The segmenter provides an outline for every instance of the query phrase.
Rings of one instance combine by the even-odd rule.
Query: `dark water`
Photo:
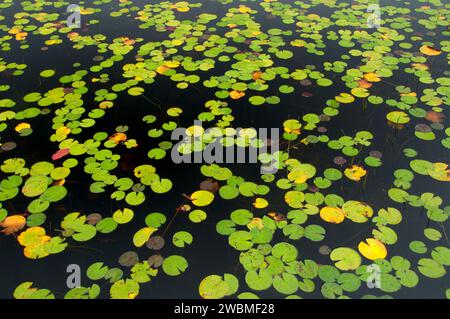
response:
[[[37,260],[24,258],[22,249],[13,236],[1,237],[0,297],[10,298],[16,286],[23,281],[33,281],[37,287],[48,288],[60,298],[66,293],[66,266],[78,263],[83,271],[94,262],[101,261],[111,267],[118,267],[118,257],[129,249],[138,251],[142,261],[152,254],[144,247],[136,250],[131,241],[135,231],[143,226],[145,217],[149,212],[162,212],[170,219],[179,205],[184,202],[183,193],[192,193],[204,179],[197,164],[174,165],[169,156],[157,162],[158,174],[173,181],[173,188],[169,193],[161,195],[148,193],[146,203],[134,208],[135,217],[131,223],[120,226],[110,235],[99,234],[87,243],[70,242],[65,252]],[[345,178],[333,184],[331,191],[347,198],[367,202],[376,210],[383,207],[393,206],[402,210],[403,222],[394,227],[399,237],[397,244],[388,246],[389,256],[400,255],[417,265],[418,255],[407,249],[411,240],[423,239],[423,229],[428,225],[439,229],[440,225],[427,219],[420,209],[393,203],[386,194],[392,185],[394,169],[409,167],[409,160],[402,155],[403,147],[412,147],[419,151],[420,157],[435,162],[449,162],[448,150],[435,143],[416,143],[413,124],[397,131],[386,125],[386,113],[393,109],[385,104],[365,107],[358,98],[348,109],[346,105],[340,106],[340,114],[328,122],[320,123],[327,128],[330,139],[336,139],[343,135],[353,135],[358,131],[369,130],[376,136],[365,152],[376,149],[383,153],[383,166],[368,170],[367,182],[355,184]],[[244,278],[245,272],[239,262],[239,252],[230,247],[226,237],[216,233],[215,226],[217,222],[228,217],[233,210],[248,206],[248,198],[239,197],[231,201],[215,201],[205,209],[209,217],[199,225],[190,223],[187,214],[177,216],[169,229],[166,240],[179,230],[187,230],[194,235],[193,244],[181,250],[167,243],[162,255],[180,254],[188,260],[189,266],[185,273],[177,277],[170,277],[160,274],[149,283],[141,284],[140,298],[198,298],[198,283],[209,274],[234,273],[240,280],[242,287],[239,292],[246,291]],[[148,126],[140,120],[147,114],[158,115],[158,124],[170,120],[164,110],[172,106],[181,106],[184,112],[177,125],[184,127],[192,126],[194,117],[204,110],[204,102],[216,99],[214,91],[203,87],[201,83],[212,75],[220,75],[229,68],[228,63],[217,62],[212,71],[195,73],[201,76],[201,81],[185,90],[179,90],[169,78],[159,77],[152,85],[145,85],[145,95],[161,103],[162,111],[143,97],[132,97],[120,93],[114,107],[90,129],[77,136],[79,140],[87,139],[95,132],[104,131],[111,134],[118,125],[129,125],[128,136],[141,140],[140,146],[132,150],[116,149],[129,166],[117,176],[130,176],[134,166],[145,163],[148,150],[160,143],[147,137]],[[1,75],[2,83],[9,83],[12,88],[7,97],[19,101],[26,93],[35,91],[44,92],[59,85],[54,78],[39,80],[39,71],[53,67],[59,76],[73,72],[73,63],[81,62],[80,70],[90,67],[94,56],[98,55],[94,46],[78,50],[72,49],[70,43],[49,47],[49,51],[40,51],[44,37],[34,36],[29,39],[30,49],[22,50],[13,46],[11,51],[2,53],[3,59],[27,64],[26,75],[21,77]],[[233,127],[282,128],[283,121],[312,112],[320,114],[325,102],[346,89],[338,74],[327,73],[336,82],[330,87],[296,87],[296,92],[282,96],[282,103],[273,106],[253,107],[245,100],[227,100],[235,118]],[[56,234],[63,217],[70,212],[79,211],[86,214],[97,212],[107,217],[124,204],[110,199],[110,192],[94,195],[89,192],[90,176],[84,173],[81,163],[72,172],[65,185],[69,192],[65,199],[53,205],[46,211],[47,219],[45,226],[49,233]],[[361,239],[371,237],[372,223],[358,224],[347,221],[339,225],[327,224],[316,215],[308,218],[309,223],[321,225],[327,230],[325,239],[319,243],[303,239],[296,241],[279,238],[296,246],[301,260],[312,259],[321,264],[330,264],[329,256],[323,256],[318,253],[319,246],[356,248]],[[94,15],[101,22],[82,30],[82,34],[103,34],[110,39],[122,36],[145,38],[143,42],[167,39],[167,34],[148,29],[139,30],[137,21],[126,15],[118,18],[109,17],[109,12],[117,9],[119,5],[115,2],[101,6],[103,11]],[[0,161],[14,157],[23,157],[30,163],[46,160],[57,150],[57,144],[49,142],[52,114],[31,119],[34,133],[17,141],[18,147],[12,151],[0,153]],[[321,66],[323,62],[336,60],[348,50],[338,46],[332,41],[326,40],[325,55],[320,57],[306,53],[302,48],[291,48],[295,55],[293,59],[277,61],[277,66],[287,66],[291,71],[309,65]],[[330,166],[331,161],[338,153],[328,148],[325,143],[301,145],[289,154],[303,162],[311,163],[320,171]],[[413,289],[403,288],[391,295],[398,298],[441,298],[449,284],[448,275],[435,281],[420,275],[419,285]],[[111,77],[108,83],[99,85],[83,96],[84,106],[89,111],[96,89],[123,81],[121,67],[127,63],[135,63],[136,48],[120,62],[105,71]],[[446,206],[450,193],[447,185],[430,182],[430,177],[415,175],[413,193],[431,192],[442,197]],[[261,24],[263,32],[273,28],[288,30],[294,26],[285,25],[279,18],[268,15],[254,1],[242,1],[260,11],[252,18]],[[200,12],[216,13],[219,17],[239,2],[226,5],[211,1],[203,1],[202,6],[182,15],[184,19],[193,19]],[[234,174],[259,183],[259,166],[255,164],[229,164]],[[282,190],[274,188],[267,197],[272,211],[287,212]],[[371,94],[380,95],[386,99],[397,96],[394,87],[386,83],[381,83],[370,89]],[[433,75],[442,74],[449,67],[442,56],[433,61]],[[412,86],[415,80],[413,76],[407,79],[403,73],[388,80],[393,84]],[[357,298],[367,294],[385,295],[381,292],[375,293],[362,285],[358,291],[347,295]],[[10,202],[16,212],[25,212],[28,202],[17,199]],[[334,9],[319,5],[309,11],[325,16],[331,15]],[[261,297],[281,298],[280,294],[272,289],[257,294]],[[2,141],[17,140],[17,134],[9,131],[1,133]],[[302,296],[316,298],[323,297],[316,286],[316,291],[310,294],[298,293]],[[105,284],[100,297],[108,297],[110,284]],[[276,83],[264,95],[278,94]],[[312,92],[314,96],[307,98],[302,96],[302,91]],[[348,68],[358,65],[356,60],[348,60]],[[87,286],[92,282],[83,276],[82,284]],[[134,1],[135,6],[141,6],[147,1]],[[3,11],[3,15],[15,10],[16,6]],[[423,85],[419,83],[416,91],[420,92]],[[444,237],[439,243],[447,247]],[[432,40],[438,43],[439,34]],[[287,36],[285,42],[295,38]],[[18,103],[14,110],[22,108]],[[198,56],[202,53],[187,53]]]

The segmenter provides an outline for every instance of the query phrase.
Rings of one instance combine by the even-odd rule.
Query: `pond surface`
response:
[[[450,5],[440,1],[320,1],[230,0],[177,2],[112,0],[81,1],[67,13],[68,1],[7,1],[0,2],[0,202],[1,298],[418,298],[450,298],[450,252],[448,239],[450,136],[447,110],[450,101],[449,40]],[[239,163],[235,157],[220,161],[221,150],[227,155],[243,151],[248,155]],[[176,161],[193,155],[205,160],[194,163]],[[206,162],[208,151],[217,162]],[[258,155],[257,161],[248,154],[253,151]]]

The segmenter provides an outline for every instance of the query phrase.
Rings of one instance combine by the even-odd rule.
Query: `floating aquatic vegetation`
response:
[[[91,1],[80,8],[82,24],[79,28],[67,25],[63,1],[6,1],[0,5],[1,48],[0,69],[0,225],[3,238],[24,252],[22,257],[50,263],[59,258],[77,263],[75,249],[92,249],[82,286],[53,292],[33,287],[46,285],[46,280],[29,273],[14,278],[15,291],[3,292],[18,299],[152,298],[142,286],[163,293],[164,289],[154,277],[188,277],[185,296],[206,298],[312,297],[337,298],[406,297],[410,288],[416,296],[427,296],[420,286],[422,278],[445,279],[450,265],[450,249],[446,231],[450,212],[448,201],[450,130],[447,123],[450,97],[448,22],[450,15],[449,6],[438,1],[393,2],[381,9],[381,25],[372,29],[367,19],[368,1],[258,1],[217,0],[215,9],[199,1]],[[226,149],[259,150],[255,163],[234,164],[221,157],[217,162],[174,163],[173,155],[186,156],[209,152],[216,144]],[[379,286],[371,295],[362,292],[374,268],[380,269]],[[258,127],[278,128],[280,139],[258,136]],[[450,297],[437,280],[432,287],[437,298]],[[277,172],[261,172],[258,165],[271,163]],[[177,143],[173,137],[181,129],[185,135]],[[278,145],[276,153],[269,153],[266,147]]]

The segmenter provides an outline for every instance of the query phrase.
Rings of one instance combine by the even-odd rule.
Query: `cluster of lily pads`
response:
[[[212,214],[218,217],[217,236],[226,236],[239,264],[239,271],[227,270],[220,274],[205,274],[197,286],[201,298],[259,298],[266,289],[281,298],[305,298],[318,290],[324,298],[390,298],[401,289],[418,287],[422,278],[445,279],[450,265],[450,245],[446,232],[450,210],[448,203],[449,159],[428,151],[435,148],[447,155],[450,147],[450,127],[446,127],[446,108],[450,103],[449,40],[437,40],[449,34],[450,5],[441,0],[405,2],[393,0],[391,5],[381,5],[382,23],[376,30],[367,25],[369,0],[346,1],[219,0],[213,12],[205,12],[202,1],[154,1],[108,0],[80,1],[83,28],[74,30],[65,23],[66,1],[4,1],[0,5],[0,76],[0,170],[0,227],[6,236],[0,240],[16,241],[26,258],[39,259],[58,254],[70,254],[69,247],[78,241],[86,244],[140,218],[145,222],[129,236],[135,250],[124,252],[113,266],[98,260],[85,271],[91,286],[71,288],[63,296],[33,286],[38,278],[21,279],[12,295],[16,298],[93,298],[104,297],[132,299],[139,296],[140,287],[158,276],[183,276],[190,262],[183,253],[197,239],[189,230],[192,224],[200,224]],[[272,163],[279,171],[254,178],[223,163],[201,164],[197,189],[186,190],[176,208],[168,206],[166,211],[142,213],[141,207],[165,194],[171,194],[177,181],[162,174],[163,165],[170,165],[172,151],[187,155],[202,151],[215,140],[225,147],[270,147],[271,140],[258,138],[255,128],[248,127],[236,133],[236,108],[251,108],[285,115],[281,122],[272,124],[283,132],[279,152],[258,154],[259,163]],[[121,207],[113,212],[70,211],[55,225],[51,210],[70,195],[78,173],[87,175],[89,194],[105,197]],[[395,137],[408,136],[400,148],[399,160],[385,168],[384,153],[375,147],[385,141],[384,133],[347,127],[337,132],[331,129],[345,116],[361,110],[381,115],[384,121],[377,124]],[[84,59],[65,66],[69,73],[56,67],[24,64],[13,52],[41,51],[44,55],[66,47]],[[408,254],[390,253],[390,247],[400,243],[395,227],[424,212],[423,237],[407,243]],[[151,94],[160,85],[172,85],[173,89],[200,95],[204,103],[189,111],[182,105],[169,105]],[[114,110],[126,108],[122,100],[147,104],[141,120],[98,131],[99,124],[114,119]],[[388,174],[386,188],[377,190],[388,206],[358,195],[377,174]],[[345,225],[364,232],[342,244],[326,243],[328,230]],[[130,23],[140,36],[91,32],[105,23]],[[53,146],[42,151],[45,157],[38,159],[20,145],[32,136]],[[195,125],[187,127],[185,139],[176,147],[170,136],[174,130],[197,119],[212,130]],[[129,170],[121,170],[125,155],[144,148],[147,157],[140,157]],[[371,279],[373,264],[380,268],[379,285],[374,291],[359,293]],[[336,156],[317,163],[301,160],[303,154],[323,151]],[[16,90],[17,83],[29,76],[36,76],[41,86]],[[319,92],[321,103],[312,110],[304,111],[300,102],[310,98]],[[303,254],[303,247],[322,242],[318,250],[321,262]],[[184,214],[190,219],[184,230],[172,231],[172,221]],[[283,102],[293,95],[298,96],[297,108],[284,113]],[[138,122],[147,135],[137,135],[131,126]],[[163,247],[170,245],[181,252],[169,256]],[[42,133],[37,121],[45,121],[50,134]],[[448,284],[440,295],[450,298]],[[18,202],[25,211],[13,211]],[[330,88],[342,90],[336,96]]]

